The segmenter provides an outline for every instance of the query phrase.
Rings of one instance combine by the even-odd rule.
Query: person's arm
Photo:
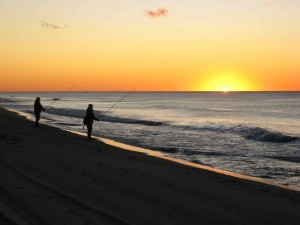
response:
[[[45,111],[45,109],[41,104],[40,102],[40,106],[43,111]]]
[[[93,120],[99,121],[100,120],[96,117],[95,116],[93,112]]]

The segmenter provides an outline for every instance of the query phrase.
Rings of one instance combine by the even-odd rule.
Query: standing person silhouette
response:
[[[41,104],[40,102],[40,98],[38,97],[37,97],[34,104],[34,112],[36,120],[36,127],[40,127],[39,126],[40,115],[42,110],[45,111],[45,110]]]
[[[87,137],[90,141],[92,138],[91,139],[92,128],[94,120],[99,121],[99,119],[98,118],[94,116],[93,107],[93,105],[91,104],[89,104],[87,109],[86,112],[86,117],[87,133]]]

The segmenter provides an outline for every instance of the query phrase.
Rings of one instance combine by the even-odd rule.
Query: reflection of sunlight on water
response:
[[[208,110],[219,111],[235,111],[233,109],[223,108],[208,108]]]
[[[199,123],[215,123],[236,124],[240,124],[243,122],[241,121],[237,121],[236,119],[226,118],[200,118],[196,120]]]
[[[14,112],[20,115],[21,116],[22,116],[29,120],[34,121],[34,117],[32,112],[32,114],[20,111],[10,108],[5,108],[8,110],[12,112]]]

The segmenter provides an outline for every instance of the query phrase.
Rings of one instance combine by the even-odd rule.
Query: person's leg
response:
[[[87,138],[90,139],[91,139],[92,128],[92,124],[87,124]]]
[[[86,138],[91,139],[91,135],[92,131],[91,129],[88,129],[88,137]]]
[[[36,127],[39,127],[40,114],[35,114],[36,120]]]

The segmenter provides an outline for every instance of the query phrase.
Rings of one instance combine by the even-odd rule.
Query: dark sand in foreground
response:
[[[254,224],[288,225],[300,223],[300,192],[252,181],[232,177],[201,169],[188,166],[143,154],[124,150],[96,141],[88,141],[84,137],[44,125],[40,128],[34,127],[34,123],[20,116],[0,108],[0,224],[41,225],[82,225],[103,224],[168,225],[239,224],[243,225]]]

